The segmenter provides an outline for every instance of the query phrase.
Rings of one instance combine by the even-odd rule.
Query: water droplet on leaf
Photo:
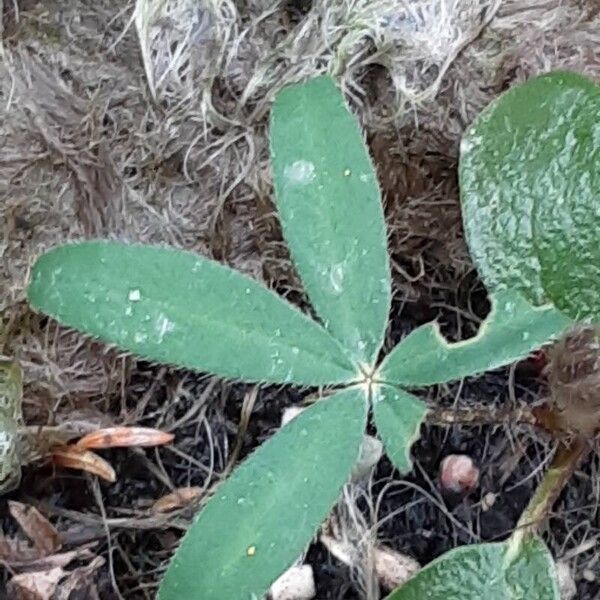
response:
[[[294,162],[290,165],[286,165],[284,169],[284,175],[290,184],[295,185],[306,185],[312,182],[315,177],[315,168],[313,163],[305,160],[299,160]]]

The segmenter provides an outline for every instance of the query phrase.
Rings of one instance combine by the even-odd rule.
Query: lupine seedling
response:
[[[276,202],[284,235],[317,319],[313,319],[250,278],[202,256],[170,248],[97,241],[63,245],[42,256],[35,265],[29,290],[30,305],[64,323],[145,358],[245,381],[327,387],[331,392],[308,408],[249,456],[215,492],[183,539],[160,586],[159,599],[246,600],[262,598],[272,582],[302,554],[337,499],[357,457],[370,410],[389,457],[401,473],[410,470],[409,451],[428,409],[409,389],[481,373],[517,360],[564,330],[569,320],[551,306],[534,307],[518,293],[502,289],[491,296],[492,310],[476,338],[461,343],[447,344],[434,323],[418,328],[382,359],[382,348],[391,305],[391,288],[384,217],[376,176],[360,131],[331,78],[321,77],[281,91],[272,110],[271,143]],[[500,578],[513,586],[535,592],[531,597],[555,598],[551,555],[536,537],[516,545],[495,544],[457,550],[466,565],[480,565],[485,580]]]

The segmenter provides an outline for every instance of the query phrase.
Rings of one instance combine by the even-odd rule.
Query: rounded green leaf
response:
[[[461,148],[460,180],[464,225],[470,252],[485,282],[490,288],[506,287],[521,291],[535,305],[550,301],[574,319],[600,319],[600,247],[598,240],[600,222],[600,88],[592,82],[574,73],[552,73],[529,81],[508,91],[485,110],[464,137]]]
[[[219,488],[187,533],[173,559],[160,588],[158,600],[224,600],[262,598],[274,580],[298,558],[335,502],[358,456],[366,422],[367,402],[361,389],[351,389],[336,394],[310,407],[295,418],[271,439],[258,448]]]
[[[450,551],[435,560],[386,598],[388,600],[559,600],[559,596],[553,559],[545,545],[536,537],[525,542],[516,555],[512,556],[510,542],[482,544],[462,547]]]
[[[478,374],[513,362],[522,358],[551,339],[560,335],[571,321],[552,306],[533,307],[518,294],[511,291],[499,291],[490,296],[492,307],[487,319],[482,323],[476,336],[461,342],[448,343],[441,334],[437,322],[423,325],[412,332],[394,348],[384,361],[378,373],[378,379],[391,383],[412,387],[431,385]]]
[[[391,461],[401,474],[409,472],[413,466],[410,456],[410,449],[413,443],[418,439],[420,427],[427,413],[427,407],[419,398],[400,389],[385,385],[376,385],[373,391],[373,415],[378,435],[383,443],[387,454]]]
[[[272,159],[277,206],[284,233],[307,294],[328,331],[341,342],[355,362],[373,364],[382,343],[390,306],[390,277],[384,216],[376,174],[357,122],[347,108],[342,94],[329,77],[319,77],[302,84],[288,87],[278,95],[272,113],[271,136]]]
[[[94,241],[61,246],[43,255],[34,266],[28,297],[32,306],[65,324],[152,360],[210,372],[232,378],[279,383],[293,382],[310,385],[348,382],[355,378],[356,371],[336,341],[318,324],[257,282],[225,266],[192,253],[169,248]]]

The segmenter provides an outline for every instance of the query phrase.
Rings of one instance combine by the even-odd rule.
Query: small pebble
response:
[[[315,584],[313,571],[311,565],[298,565],[291,568],[287,571],[274,582],[271,588],[268,596],[269,600],[312,600],[316,594]]]
[[[479,476],[479,470],[469,456],[463,455],[449,455],[443,459],[440,468],[440,483],[443,490],[452,492],[458,494],[465,495],[471,492],[477,487]]]
[[[588,569],[584,569],[582,573],[584,579],[589,582],[593,582],[596,580],[596,576],[594,572],[592,570]]]
[[[409,556],[393,550],[385,546],[381,545],[374,548],[374,566],[377,577],[382,587],[389,591],[393,590],[403,584],[413,575],[421,569],[420,565],[416,560]]]
[[[482,499],[481,503],[482,509],[484,512],[488,511],[495,503],[497,497],[496,494],[495,494],[491,492],[487,492]]]
[[[307,408],[304,406],[292,406],[284,409],[281,419],[281,427],[286,425],[292,420],[305,410]]]
[[[383,455],[383,445],[378,439],[368,435],[364,435],[360,449],[359,456],[352,471],[351,477],[353,481],[358,481],[369,476],[375,466]]]

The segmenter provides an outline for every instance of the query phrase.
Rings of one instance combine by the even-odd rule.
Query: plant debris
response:
[[[151,511],[155,513],[165,513],[185,507],[198,501],[202,495],[202,489],[197,486],[191,486],[189,487],[179,488],[157,500],[151,507]]]
[[[108,462],[93,452],[72,445],[54,448],[51,456],[53,464],[63,467],[85,471],[94,474],[111,483],[116,481],[116,475],[114,470]]]
[[[173,441],[174,435],[170,433],[163,432],[155,429],[139,427],[113,427],[96,431],[88,434],[77,441],[76,446],[82,449],[102,449],[122,447],[152,447],[167,444]]]
[[[48,556],[57,552],[61,547],[60,536],[55,528],[35,507],[26,505],[16,501],[9,501],[9,509],[10,513],[33,544],[40,556]]]

